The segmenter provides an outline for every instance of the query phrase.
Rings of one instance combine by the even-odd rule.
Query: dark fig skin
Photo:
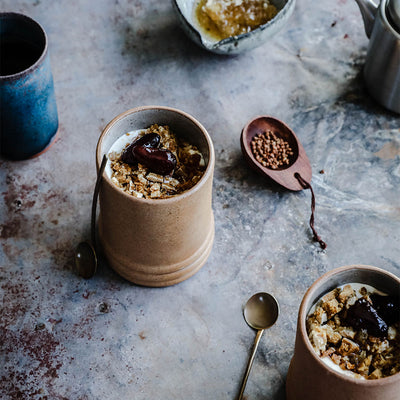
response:
[[[377,312],[380,317],[389,325],[390,325],[400,320],[400,298],[393,296],[382,296],[375,293],[370,296],[371,300],[374,308]]]
[[[171,175],[175,169],[177,161],[175,155],[170,151],[166,149],[162,149],[146,147],[142,146],[135,146],[132,150],[134,156],[138,162],[146,166],[151,171],[158,174],[163,175]]]
[[[157,133],[153,132],[147,134],[136,140],[132,143],[126,148],[121,156],[121,161],[130,165],[134,165],[138,162],[133,153],[134,147],[139,146],[155,148],[159,147],[160,141],[160,137]]]
[[[377,337],[386,337],[388,333],[388,326],[384,320],[379,316],[377,312],[369,302],[365,298],[361,298],[356,301],[354,305],[350,306],[347,312],[346,319],[346,323],[355,329],[366,329],[370,335]]]

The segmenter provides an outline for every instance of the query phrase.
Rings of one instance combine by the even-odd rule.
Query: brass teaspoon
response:
[[[279,314],[279,306],[277,300],[270,294],[264,292],[260,292],[252,296],[247,302],[244,309],[244,317],[248,325],[257,331],[257,333],[250,358],[248,362],[245,374],[242,382],[238,400],[241,400],[242,398],[247,381],[255,356],[263,331],[275,324]]]

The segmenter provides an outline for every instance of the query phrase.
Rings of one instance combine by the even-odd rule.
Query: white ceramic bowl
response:
[[[197,44],[207,50],[219,54],[236,54],[253,49],[261,45],[283,28],[293,11],[295,6],[295,0],[271,0],[271,3],[275,5],[279,11],[277,15],[272,19],[258,28],[250,32],[224,39],[220,41],[214,40],[203,34],[196,20],[195,14],[195,10],[200,0],[172,0],[173,5],[181,25],[186,34]]]

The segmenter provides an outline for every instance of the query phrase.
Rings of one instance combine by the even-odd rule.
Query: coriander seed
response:
[[[262,165],[267,168],[276,169],[289,165],[291,157],[294,153],[289,144],[284,139],[280,138],[271,130],[267,130],[266,132],[260,133],[254,136],[250,144],[252,152],[256,160]]]

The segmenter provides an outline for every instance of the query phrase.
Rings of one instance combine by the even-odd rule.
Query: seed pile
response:
[[[273,169],[277,169],[283,166],[289,165],[291,156],[294,154],[288,142],[278,136],[273,132],[269,130],[268,131],[255,135],[251,142],[251,150],[256,160],[265,167]]]

